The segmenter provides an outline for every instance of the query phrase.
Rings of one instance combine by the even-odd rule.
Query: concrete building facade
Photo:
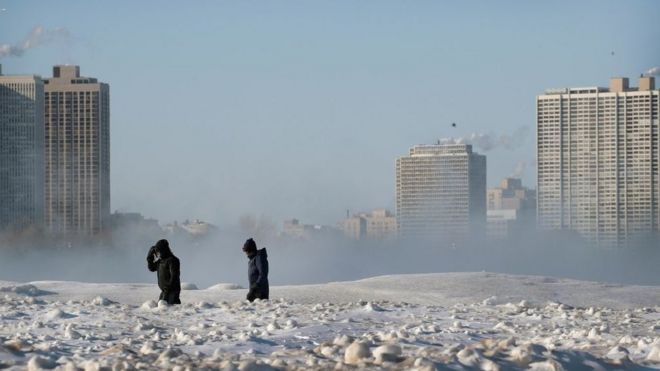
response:
[[[462,241],[471,237],[478,237],[484,235],[486,224],[486,157],[472,151],[472,146],[468,144],[438,144],[434,145],[418,145],[411,148],[409,155],[398,158],[396,162],[396,198],[398,230],[400,236],[426,238],[447,241]]]
[[[523,187],[521,179],[515,178],[505,178],[498,187],[487,190],[487,205],[488,209],[487,216],[488,223],[487,234],[490,238],[504,238],[513,237],[522,233],[536,228],[536,191]]]
[[[538,214],[538,226],[545,230],[571,230],[600,245],[622,245],[637,236],[658,231],[660,223],[660,191],[658,169],[660,158],[658,140],[660,101],[653,77],[641,77],[638,88],[630,88],[628,78],[612,78],[609,89],[599,87],[552,89],[537,97]]]
[[[54,234],[69,236],[90,236],[100,232],[106,228],[110,214],[110,125],[109,86],[94,78],[82,77],[78,66],[62,65],[53,67],[53,77],[45,80],[45,165],[46,169],[45,186],[45,219],[47,228]]]
[[[0,65],[0,230],[7,228],[22,228],[30,226],[43,226],[44,198],[44,92],[44,83],[39,76],[4,76]]]
[[[369,213],[360,213],[348,218],[341,222],[340,226],[345,236],[355,240],[368,239],[384,239],[396,237],[397,233],[397,219],[392,213],[384,209],[377,209]]]

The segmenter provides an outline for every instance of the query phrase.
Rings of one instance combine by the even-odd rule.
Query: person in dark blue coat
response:
[[[147,258],[148,269],[153,272],[157,272],[158,286],[162,290],[158,300],[163,300],[170,304],[181,304],[179,296],[181,291],[180,282],[180,260],[172,253],[167,240],[163,239],[158,241],[155,245],[150,248]]]
[[[249,260],[248,267],[248,274],[250,287],[246,299],[252,302],[256,299],[269,300],[268,266],[267,253],[265,248],[258,250],[255,241],[251,238],[245,242],[242,249],[246,254]]]

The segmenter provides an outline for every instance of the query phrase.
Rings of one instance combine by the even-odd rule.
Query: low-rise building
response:
[[[536,202],[536,191],[523,187],[521,180],[516,178],[506,178],[501,182],[500,187],[489,189],[487,193],[487,204],[488,208],[487,215],[487,235],[491,238],[506,238],[521,233],[527,228],[535,228]]]
[[[339,224],[345,236],[357,240],[364,239],[383,239],[396,237],[397,231],[397,222],[396,218],[390,211],[383,209],[377,209],[369,213],[358,213],[346,219]]]

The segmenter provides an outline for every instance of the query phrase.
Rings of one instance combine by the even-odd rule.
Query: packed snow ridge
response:
[[[292,370],[328,369],[457,370],[561,370],[660,369],[660,287],[626,286],[550,278],[483,273],[454,273],[378,277],[359,281],[316,285],[271,287],[271,300],[252,303],[242,300],[247,292],[238,285],[222,283],[203,290],[191,283],[181,296],[183,305],[171,306],[153,300],[159,292],[155,285],[135,284],[99,284],[45,281],[25,284],[0,282],[0,368],[17,369],[94,369],[163,369]]]

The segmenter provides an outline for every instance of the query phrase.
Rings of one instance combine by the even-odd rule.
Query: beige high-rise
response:
[[[575,230],[596,244],[609,246],[622,245],[633,238],[660,230],[660,182],[658,171],[660,152],[658,147],[660,99],[653,77],[642,77],[638,88],[631,88],[627,78],[612,78],[609,89],[597,87],[557,89],[549,90],[537,98],[538,211],[538,225],[542,230]]]
[[[78,66],[61,65],[53,67],[53,78],[46,79],[45,92],[45,112],[46,184],[45,197],[46,203],[45,214],[46,224],[52,233],[68,236],[87,236],[97,234],[105,228],[110,214],[110,145],[109,130],[110,122],[109,99],[109,85],[100,83],[94,78],[81,77]]]
[[[396,160],[396,197],[398,232],[403,237],[411,237],[428,238],[445,241],[463,241],[471,237],[479,237],[484,234],[486,225],[486,157],[472,152],[472,146],[467,144],[438,144],[436,145],[419,145],[411,148],[408,156],[404,156]]]
[[[40,77],[31,75],[23,76],[3,76],[0,65],[0,230],[10,227],[19,229],[30,226],[42,226],[44,202],[43,190],[44,168],[44,119],[43,115],[44,105],[44,84]]]

